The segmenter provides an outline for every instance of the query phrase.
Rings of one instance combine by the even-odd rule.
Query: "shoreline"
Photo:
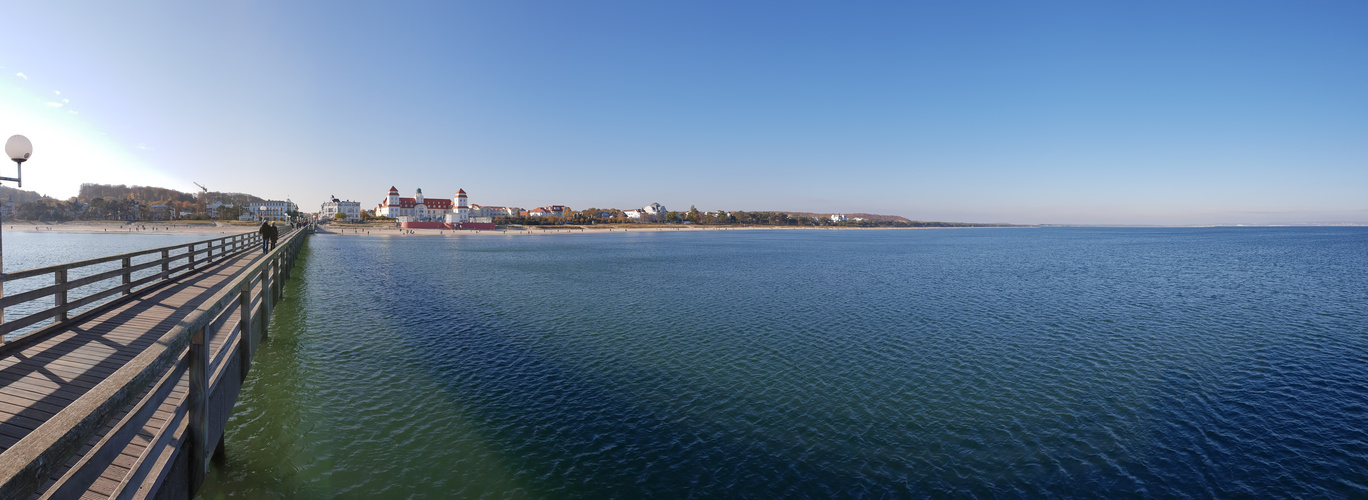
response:
[[[1353,227],[1349,226],[1151,226],[1066,226],[1058,225],[1024,226],[880,227],[789,226],[654,225],[635,226],[630,224],[591,226],[515,226],[491,230],[405,229],[395,227],[361,225],[350,227],[328,224],[317,227],[317,234],[329,236],[369,236],[388,237],[411,236],[472,236],[477,235],[532,236],[587,234],[643,233],[719,231],[870,231],[948,229],[1015,229],[1048,227],[1159,228],[1263,227]],[[228,235],[256,231],[258,225],[182,223],[159,221],[133,224],[118,222],[102,222],[80,221],[48,224],[25,221],[13,221],[0,224],[0,232],[53,232],[99,234],[183,234]]]
[[[0,230],[7,232],[53,232],[103,234],[115,233],[128,234],[235,234],[257,230],[256,226],[234,225],[188,224],[160,221],[132,224],[123,223],[81,222],[51,223],[36,223],[28,221],[7,221],[0,225]]]
[[[785,231],[794,230],[827,231],[911,230],[918,229],[983,229],[980,227],[931,227],[909,228],[878,227],[746,226],[672,225],[649,225],[638,227],[628,225],[596,226],[518,226],[489,230],[406,229],[394,227],[372,226],[342,227],[329,224],[317,227],[316,234],[331,236],[372,236],[387,237],[410,236],[471,236],[475,235],[530,236],[559,235],[721,231]],[[52,232],[98,234],[202,234],[207,235],[234,234],[256,231],[258,225],[219,224],[187,224],[161,221],[132,224],[125,223],[81,221],[49,224],[24,221],[0,223],[0,232]]]
[[[330,226],[319,226],[315,234],[334,236],[375,236],[388,237],[411,236],[465,236],[472,235],[527,236],[596,234],[656,233],[714,231],[782,231],[799,230],[822,231],[846,231],[948,229],[984,229],[980,227],[931,227],[909,228],[881,227],[823,227],[801,226],[703,226],[705,225],[630,227],[617,225],[610,227],[580,227],[568,228],[553,226],[540,226],[514,227],[491,230],[455,230],[360,227],[354,228]]]

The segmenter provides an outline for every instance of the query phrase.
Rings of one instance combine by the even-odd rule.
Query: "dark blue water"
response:
[[[1365,497],[1368,489],[1368,228],[1078,229],[1073,228],[867,231],[756,231],[538,236],[387,237],[313,236],[232,420],[225,464],[215,470],[204,496],[353,497],[815,497],[1030,496]]]

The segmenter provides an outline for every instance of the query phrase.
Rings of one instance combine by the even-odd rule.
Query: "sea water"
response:
[[[14,227],[44,228],[48,226],[22,226],[5,224],[0,240],[4,258],[4,272],[14,272],[97,258],[225,237],[233,234],[169,233],[150,231],[127,231],[127,227],[119,226],[112,231],[91,232],[33,231],[15,231]],[[10,321],[55,307],[55,298],[48,296],[4,308],[5,318]],[[49,273],[4,283],[4,292],[8,297],[54,284],[54,275]],[[68,300],[72,301],[121,285],[122,277],[115,277],[72,289],[68,293]],[[123,263],[116,261],[84,267],[69,271],[68,280],[71,281],[120,268]],[[6,336],[10,340],[47,326],[49,321],[22,328]],[[132,279],[137,280],[160,272],[160,268],[155,267],[132,273]],[[131,264],[136,265],[159,259],[159,253],[132,258]],[[107,300],[72,309],[72,315],[98,306]],[[174,250],[171,255],[184,254],[185,250]]]
[[[215,466],[202,497],[402,497],[589,498],[690,497],[1157,496],[1368,497],[1368,228],[1015,229],[687,231],[546,236],[373,237],[317,235],[309,239],[229,424],[224,461]]]

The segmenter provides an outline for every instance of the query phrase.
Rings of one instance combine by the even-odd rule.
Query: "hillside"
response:
[[[190,203],[197,202],[199,193],[186,192],[165,188],[146,186],[133,186],[85,183],[81,185],[77,201],[88,202],[94,198],[115,199],[131,199],[139,202],[154,203],[173,203],[177,202]],[[244,193],[228,193],[212,191],[206,193],[207,203],[221,202],[226,204],[235,205],[258,203],[266,200],[259,197]]]
[[[33,191],[29,191],[5,186],[0,186],[0,200],[12,201],[17,205],[45,198],[46,196]]]

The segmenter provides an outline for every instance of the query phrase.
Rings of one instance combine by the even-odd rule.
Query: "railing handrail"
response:
[[[252,249],[260,240],[259,232],[251,231],[221,237],[36,268],[10,273],[0,273],[0,283],[49,275],[55,275],[54,284],[7,296],[0,295],[0,311],[53,296],[53,306],[18,317],[0,319],[0,347],[48,330],[66,322],[71,311],[95,304],[103,298],[106,305],[116,299],[110,297],[120,293],[124,296],[152,287],[156,287],[188,275],[205,266]],[[71,290],[92,285],[106,279],[113,279],[123,275],[122,283],[100,290],[88,290],[88,295],[71,301],[66,294]],[[123,267],[72,279],[69,274],[72,270],[121,261]],[[9,339],[5,338],[10,334],[52,318],[54,323]],[[131,274],[153,268],[161,265],[161,272],[133,280]],[[160,258],[136,264],[131,263],[135,257],[155,255]],[[195,260],[205,253],[207,257],[202,261]],[[172,255],[170,252],[182,249],[186,251]],[[187,262],[172,267],[178,260]],[[288,230],[287,236],[297,230]],[[102,279],[91,279],[101,275]]]
[[[183,248],[192,248],[196,245],[239,238],[246,236],[250,238],[254,236],[260,237],[258,232],[250,231],[217,238],[156,248],[65,263],[7,273],[0,272],[0,281],[8,282],[51,273],[60,270],[67,270],[111,262],[125,258],[132,258],[144,255]],[[183,254],[175,257],[183,257]]]
[[[155,383],[163,372],[174,365],[191,362],[185,355],[192,342],[207,347],[210,341],[207,327],[245,293],[249,295],[258,275],[262,277],[262,298],[271,293],[271,287],[279,285],[279,267],[275,272],[274,283],[266,283],[266,274],[284,255],[282,249],[296,250],[307,231],[297,230],[282,235],[281,245],[273,249],[257,262],[240,272],[217,292],[184,317],[156,342],[36,428],[0,455],[0,498],[26,497],[103,427],[105,421]],[[193,404],[196,390],[193,379],[191,393],[186,396],[187,404]],[[211,388],[217,384],[212,380],[201,380],[204,387]],[[215,371],[201,364],[200,370],[206,370],[211,378]],[[207,400],[208,394],[200,394],[200,398]],[[225,342],[224,349],[232,348]],[[111,428],[108,433],[119,431]]]

